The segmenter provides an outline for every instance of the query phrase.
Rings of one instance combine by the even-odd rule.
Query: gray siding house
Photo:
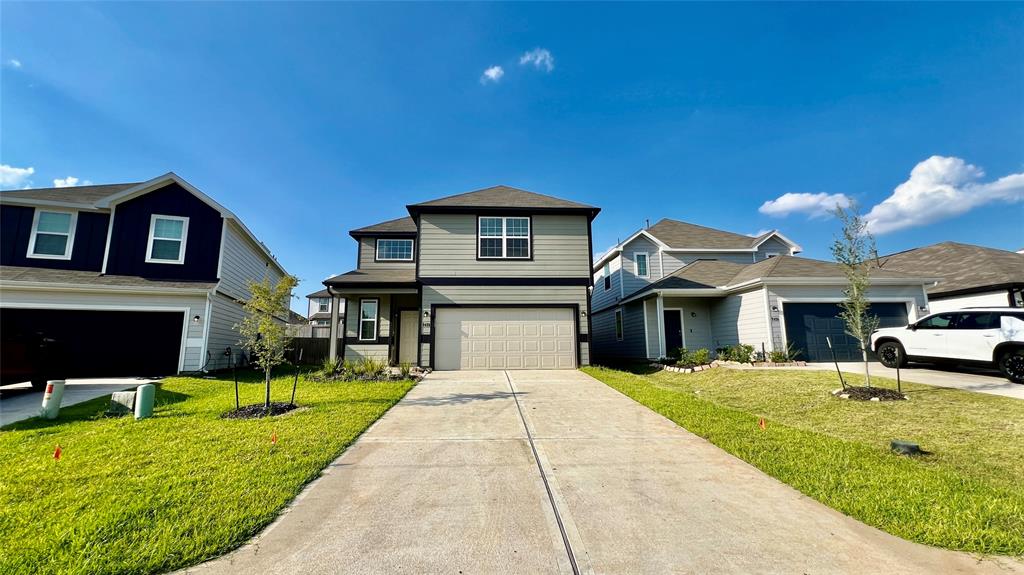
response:
[[[247,281],[268,278],[274,283],[286,273],[268,249],[233,213],[172,172],[145,182],[0,192],[3,240],[0,252],[0,316],[4,341],[4,380],[38,375],[28,363],[64,364],[53,377],[89,377],[161,375],[225,367],[242,353],[235,324],[244,317],[243,304],[250,296]],[[50,346],[53,357],[39,357],[40,341]]]
[[[857,359],[856,342],[845,334],[837,305],[844,297],[845,278],[835,263],[794,257],[802,248],[775,230],[755,238],[665,218],[649,228],[637,232],[596,261],[593,268],[592,321],[594,353],[598,361],[665,357],[677,348],[713,350],[742,343],[764,352],[794,348],[805,358],[813,361],[830,359],[826,337],[831,339],[839,359]],[[883,269],[874,270],[870,294],[873,312],[881,318],[883,326],[903,325],[928,311],[927,285],[935,281],[918,275]]]
[[[444,370],[471,369],[569,369],[590,363],[589,299],[591,248],[591,224],[599,208],[505,186],[498,186],[407,206],[409,216],[353,230],[349,233],[358,243],[357,268],[323,281],[332,299],[345,301],[329,308],[348,310],[338,338],[332,338],[331,356],[351,361],[367,358]]]

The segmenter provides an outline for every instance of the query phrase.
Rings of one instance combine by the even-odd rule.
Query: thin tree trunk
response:
[[[265,373],[265,407],[268,411],[270,409],[271,401],[270,391],[271,387],[271,371],[267,370]]]
[[[871,387],[870,377],[869,372],[869,363],[867,350],[862,346],[862,355],[865,367],[865,381],[866,387]]]

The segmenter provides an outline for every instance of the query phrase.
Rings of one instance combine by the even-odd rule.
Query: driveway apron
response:
[[[842,573],[1024,573],[1023,565],[1008,559],[986,560],[907,542],[842,515],[788,487],[579,371],[499,371],[495,372],[434,372],[371,428],[302,494],[282,517],[249,545],[194,570],[222,573]]]

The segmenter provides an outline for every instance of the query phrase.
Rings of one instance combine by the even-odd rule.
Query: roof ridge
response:
[[[421,207],[430,206],[438,202],[455,199],[470,195],[497,189],[506,189],[521,193],[528,194],[542,198],[573,204],[580,208],[594,208],[594,206],[587,204],[554,196],[503,184],[494,185],[468,191],[414,203],[409,205],[411,207]]]

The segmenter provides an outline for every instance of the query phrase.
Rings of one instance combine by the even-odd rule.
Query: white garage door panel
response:
[[[567,308],[460,308],[438,310],[434,327],[435,365],[437,370],[480,369],[572,369],[576,367],[576,336],[573,311]]]

